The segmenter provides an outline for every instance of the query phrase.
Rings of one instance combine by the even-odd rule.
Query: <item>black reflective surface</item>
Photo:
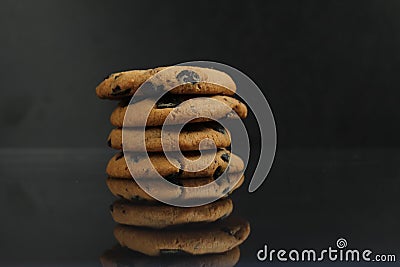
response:
[[[234,213],[250,221],[252,231],[249,238],[240,248],[241,255],[239,265],[257,264],[256,253],[265,244],[272,248],[299,249],[309,248],[320,249],[335,245],[338,238],[346,238],[348,247],[362,249],[370,248],[374,253],[400,254],[400,215],[398,207],[400,203],[400,151],[387,149],[375,149],[365,150],[348,149],[344,150],[279,150],[270,175],[262,187],[253,194],[247,193],[248,177],[244,185],[232,195],[234,202]],[[100,257],[103,252],[117,244],[112,235],[114,225],[107,206],[115,199],[106,189],[104,168],[113,151],[106,149],[86,149],[6,150],[0,151],[0,203],[1,207],[0,234],[0,266],[19,265],[62,265],[77,266],[100,265]]]

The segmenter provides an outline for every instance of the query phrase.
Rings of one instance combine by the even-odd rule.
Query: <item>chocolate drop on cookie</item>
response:
[[[113,90],[112,88],[112,92],[111,95],[114,96],[119,96],[128,95],[130,93],[131,89],[129,88],[128,88],[124,90],[120,90],[122,89],[118,86],[116,86]]]
[[[124,157],[124,153],[122,152],[120,152],[116,157],[115,159],[118,160]]]
[[[176,77],[178,80],[179,81],[185,83],[190,83],[194,84],[200,81],[200,77],[199,76],[196,72],[189,70],[184,70],[180,72]]]
[[[121,90],[120,86],[117,85],[116,87],[112,89],[113,94],[114,93],[118,93],[117,92],[121,91]]]
[[[229,162],[230,158],[230,154],[229,153],[225,153],[221,155],[221,159],[226,162]]]
[[[218,166],[213,175],[214,180],[215,179],[217,178],[223,173],[222,168],[221,166]]]
[[[221,232],[222,231],[232,236],[234,236],[235,233],[234,230],[227,227],[223,227],[225,228],[221,228]]]

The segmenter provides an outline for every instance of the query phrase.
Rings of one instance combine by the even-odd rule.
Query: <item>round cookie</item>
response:
[[[106,251],[101,255],[100,260],[103,267],[131,266],[150,267],[156,266],[173,267],[185,267],[189,266],[198,267],[232,267],[236,265],[240,258],[240,250],[238,246],[229,251],[217,254],[195,255],[197,256],[189,255],[164,255],[157,257],[153,257],[124,248],[118,245]]]
[[[162,142],[162,129],[159,127],[146,128],[144,138],[142,129],[134,128],[130,128],[124,129],[124,135],[125,139],[124,148],[125,151],[143,151],[151,152],[174,151],[188,151],[199,150],[200,143],[203,139],[202,149],[212,149],[214,145],[218,148],[222,148],[230,146],[231,140],[229,132],[219,124],[215,123],[208,123],[204,124],[191,124],[186,125],[179,134],[179,147],[176,146],[171,140],[175,134],[179,131],[178,127],[173,126],[169,126],[168,129],[165,129],[163,134],[164,142]],[[122,134],[123,130],[119,128],[113,129],[109,135],[107,143],[111,147],[115,149],[122,150]],[[138,144],[141,139],[145,139],[145,150],[140,146]],[[207,138],[208,140],[203,140]]]
[[[175,94],[214,94],[233,95],[236,90],[236,85],[230,76],[223,72],[213,69],[189,66],[172,66],[170,67],[161,67],[153,69],[143,70],[135,70],[120,72],[112,74],[99,84],[96,88],[96,93],[99,98],[106,99],[119,99],[134,95],[142,84],[146,88],[141,92],[149,95],[155,92],[162,92],[167,90],[167,88],[174,88],[168,92]],[[155,74],[156,76],[152,78]]]
[[[219,190],[217,189],[207,191],[199,190],[194,191],[189,188],[185,188],[182,192],[178,187],[174,190],[162,190],[163,184],[156,180],[154,182],[149,188],[150,192],[158,191],[156,194],[163,193],[163,199],[211,199],[225,194],[228,195],[241,186],[244,180],[244,176],[242,176],[230,192],[226,193],[229,189],[229,185],[231,181],[236,181],[238,174],[227,174],[229,181],[226,179],[218,183],[221,187]],[[142,200],[154,202],[157,200],[150,196],[142,189],[139,186],[133,179],[124,179],[112,178],[108,177],[106,181],[108,187],[112,194],[123,199],[136,201],[138,200]],[[175,182],[185,187],[195,187],[208,184],[214,180],[214,178],[210,177],[208,178],[184,179],[175,179]]]
[[[115,222],[126,225],[155,228],[162,228],[192,223],[207,223],[216,221],[229,215],[233,209],[232,199],[224,198],[208,204],[196,207],[177,207],[158,203],[138,202],[131,202],[124,200],[118,200],[110,206],[110,211]]]
[[[209,177],[219,177],[229,166],[228,173],[237,173],[243,171],[244,167],[243,161],[237,156],[233,154],[227,149],[220,149],[215,153],[215,157],[213,153],[203,153],[203,158],[204,162],[209,162],[211,158],[213,160],[210,165],[204,169],[194,172],[184,171],[186,166],[182,166],[183,161],[176,157],[172,165],[163,153],[153,153],[149,154],[150,162],[136,153],[133,155],[121,152],[112,157],[107,165],[106,172],[111,178],[132,178],[126,162],[126,158],[130,158],[135,166],[132,170],[135,177],[140,178],[151,178],[157,177],[157,173],[167,179]],[[199,152],[192,151],[183,153],[185,157],[190,160],[196,160],[200,156]],[[181,168],[177,168],[176,166],[181,166]]]
[[[124,118],[128,108],[133,109],[137,112],[138,116],[130,116],[125,119],[125,127],[143,126],[141,123],[141,118],[148,116],[146,126],[161,126],[174,108],[183,102],[196,100],[196,97],[189,95],[176,95],[168,94],[160,99],[152,109],[149,114],[144,114],[142,106],[146,106],[152,103],[154,100],[147,98],[135,103],[129,105],[129,100],[121,101],[116,109],[112,113],[110,117],[111,124],[118,127],[122,127],[124,123]],[[208,96],[208,97],[218,101],[230,107],[231,111],[212,104],[213,102],[208,102],[208,105],[194,105],[194,109],[186,109],[179,113],[179,116],[175,116],[173,123],[176,124],[184,124],[188,119],[193,118],[195,114],[206,114],[216,119],[221,119],[225,118],[234,119],[239,117],[243,119],[247,117],[247,108],[245,104],[232,97],[220,95]],[[190,123],[209,121],[209,118],[201,117],[190,121]]]
[[[238,218],[234,218],[230,216],[226,219],[217,221],[217,222],[204,225],[189,225],[168,229],[154,229],[121,225],[117,225],[114,231],[114,235],[122,247],[127,247],[132,250],[140,252],[147,255],[154,256],[173,253],[184,253],[196,255],[215,253],[222,253],[228,251],[241,244],[246,240],[250,232],[250,226],[248,222]]]

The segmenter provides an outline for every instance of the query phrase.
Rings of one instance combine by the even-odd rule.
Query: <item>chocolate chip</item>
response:
[[[130,159],[133,160],[134,163],[138,163],[140,159],[140,156],[136,155],[130,155]]]
[[[108,146],[111,147],[112,146],[111,139],[110,137],[107,141]]]
[[[230,158],[230,154],[229,153],[225,153],[221,155],[221,159],[226,162],[229,162]]]
[[[226,130],[225,129],[222,125],[215,123],[216,124],[211,124],[211,128],[214,130],[223,134],[226,134]]]
[[[229,187],[228,187],[226,188],[222,191],[222,194],[225,195],[229,192]]]
[[[165,255],[172,255],[170,254],[179,255],[187,255],[188,253],[182,250],[178,249],[160,249],[160,254]]]
[[[227,227],[225,227],[220,230],[232,236],[234,236],[235,232],[234,230]]]
[[[116,156],[115,160],[118,160],[122,158],[123,156],[124,158],[124,154],[125,153],[121,152]]]
[[[222,168],[221,166],[218,166],[213,175],[213,178],[216,179],[223,173]]]
[[[139,197],[141,196],[136,195],[130,198],[132,199],[130,200],[135,201],[142,201],[146,199]]]
[[[114,76],[114,80],[115,80],[121,76],[121,74],[116,75]]]
[[[128,95],[130,93],[131,89],[130,88],[124,89],[126,90],[121,90],[121,89],[118,85],[116,88],[112,89],[112,91],[111,95],[114,96],[119,96]]]
[[[225,178],[227,177],[222,177],[218,179],[215,179],[215,183],[219,186],[222,186],[227,179]]]
[[[112,213],[114,211],[112,203],[109,207],[109,209]]]
[[[121,91],[121,89],[119,85],[116,86],[116,87],[112,89],[113,92],[117,92]]]
[[[177,78],[179,82],[187,83],[191,83],[194,84],[200,81],[200,77],[199,76],[196,72],[189,70],[184,70],[180,72],[176,77]]]

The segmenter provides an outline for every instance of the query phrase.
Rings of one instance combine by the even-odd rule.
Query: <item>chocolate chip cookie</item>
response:
[[[96,93],[99,98],[106,99],[119,99],[134,95],[137,91],[143,84],[143,89],[142,94],[151,94],[157,92],[164,92],[169,88],[173,88],[169,93],[176,94],[214,94],[233,95],[236,90],[236,85],[230,76],[223,72],[213,69],[189,66],[174,66],[170,67],[161,67],[153,69],[143,70],[135,70],[120,72],[112,74],[99,84],[96,88]]]
[[[185,104],[174,117],[174,121],[169,121],[170,124],[182,124],[191,118],[197,117],[196,119],[190,121],[190,123],[209,121],[209,119],[204,116],[199,118],[197,114],[205,114],[215,119],[221,119],[226,118],[230,119],[241,118],[247,118],[247,106],[233,97],[220,95],[206,96],[210,99],[218,101],[218,102],[209,101],[200,105],[194,105],[199,99],[199,97],[188,95],[177,95],[167,94],[158,101],[150,111],[148,115],[145,107],[154,103],[154,99],[148,98],[129,105],[129,99],[120,102],[117,108],[112,113],[110,119],[111,123],[115,126],[122,127],[125,122],[125,127],[143,126],[142,121],[145,116],[149,116],[146,122],[146,126],[158,126],[163,125],[167,117],[174,108],[186,101]],[[128,107],[131,109],[135,110],[135,116],[129,116],[124,119]],[[217,103],[223,104],[230,108],[225,108]]]
[[[230,146],[231,141],[229,132],[219,124],[215,123],[207,123],[205,124],[187,124],[180,132],[178,126],[169,126],[164,129],[162,140],[162,131],[161,127],[151,127],[146,129],[143,137],[143,129],[133,128],[128,128],[124,129],[124,151],[143,151],[151,152],[174,151],[186,151],[199,150],[200,142],[202,142],[202,149],[212,149],[214,145],[218,148],[224,148]],[[122,128],[112,129],[107,142],[109,146],[115,149],[121,150],[123,146],[122,141]],[[145,147],[138,145],[138,140],[142,140],[145,139]],[[179,132],[178,144],[172,141]]]
[[[243,184],[244,178],[243,174],[237,182],[238,174],[229,174],[225,177],[222,177],[218,183],[219,188],[216,187],[208,190],[192,190],[189,188],[185,188],[181,190],[178,187],[173,190],[163,190],[164,185],[157,180],[155,180],[151,183],[148,189],[151,192],[157,191],[157,193],[152,193],[159,195],[163,192],[162,199],[212,199],[224,195],[229,195]],[[158,201],[149,195],[132,179],[107,178],[107,185],[112,194],[123,199],[136,201],[141,200],[154,202]],[[174,179],[174,182],[185,187],[196,187],[208,184],[216,180],[212,177],[206,178],[184,179]],[[236,185],[228,193],[230,183],[237,181]]]
[[[147,255],[154,256],[165,254],[180,253],[198,255],[212,253],[222,253],[230,250],[239,245],[246,240],[250,232],[250,226],[248,222],[242,219],[230,217],[205,225],[188,225],[169,229],[154,229],[130,226],[122,225],[117,225],[114,231],[114,235],[120,244],[122,246]]]
[[[133,165],[132,174],[135,178],[148,178],[157,177],[157,173],[167,179],[209,177],[219,177],[229,166],[228,173],[237,173],[243,171],[244,167],[243,161],[237,156],[233,154],[227,149],[219,149],[216,154],[204,152],[202,156],[202,163],[207,163],[212,161],[210,165],[204,169],[195,172],[185,171],[190,166],[183,166],[184,161],[177,156],[172,163],[169,161],[163,153],[150,153],[149,156],[151,163],[142,156],[138,155],[138,153],[123,153],[121,152],[112,157],[107,166],[106,173],[113,178],[132,178],[126,162],[127,157]],[[193,161],[199,159],[200,153],[196,151],[184,152],[186,159]]]
[[[208,204],[196,207],[177,207],[163,204],[138,201],[135,202],[123,200],[118,200],[110,206],[110,211],[115,222],[126,225],[155,228],[162,228],[191,223],[206,223],[215,221],[228,216],[232,212],[233,208],[232,201],[228,198],[224,198]]]

